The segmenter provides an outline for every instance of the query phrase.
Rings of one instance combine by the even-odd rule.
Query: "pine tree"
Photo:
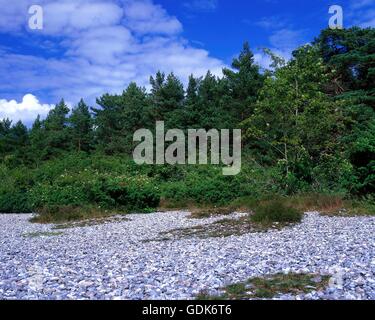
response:
[[[121,96],[105,94],[103,96],[97,99],[97,103],[101,108],[90,108],[93,111],[95,128],[94,132],[95,142],[99,150],[109,155],[120,153],[124,153],[128,149],[124,142],[125,131],[124,126],[125,119],[124,107]]]
[[[198,93],[199,88],[202,78],[196,78],[192,75],[190,75],[188,84],[186,92],[185,106],[184,111],[183,121],[186,127],[195,127],[199,128],[200,116],[200,111]]]
[[[152,107],[155,122],[156,121],[165,121],[167,127],[173,128],[178,127],[181,125],[179,120],[181,116],[181,113],[184,100],[184,89],[183,85],[179,79],[172,73],[165,77],[164,73],[158,72],[155,77],[156,78],[151,77],[150,80],[152,87],[151,91]]]
[[[68,120],[67,116],[70,110],[65,103],[66,102],[62,99],[49,113],[44,123],[45,133],[46,134],[45,141],[46,139],[45,157],[49,158],[55,156],[61,155],[61,153],[70,149],[71,142],[71,138],[69,135],[68,124]]]
[[[222,112],[220,101],[223,93],[219,90],[219,86],[220,82],[209,70],[206,75],[200,83],[198,90],[198,102],[197,113],[199,116],[198,122],[196,124],[197,127],[206,129],[210,129],[214,128],[221,129],[223,124],[225,126],[226,121],[225,120],[228,116],[227,112]]]
[[[11,152],[13,148],[11,139],[10,138],[11,129],[12,125],[12,121],[10,119],[6,118],[7,119],[0,120],[0,159],[4,159],[5,156]]]
[[[146,92],[146,88],[138,87],[135,83],[131,83],[123,93],[121,97],[121,102],[124,107],[124,137],[126,145],[129,149],[127,151],[130,155],[133,150],[133,135],[135,131],[139,129],[146,128],[150,129],[155,125],[152,123],[151,106],[150,101]]]
[[[363,29],[355,27],[344,30],[323,30],[315,42],[319,46],[321,55],[330,70],[330,82],[325,88],[326,92],[342,103],[340,110],[345,118],[345,133],[342,138],[348,157],[355,170],[356,183],[352,186],[353,192],[365,194],[375,192],[375,86],[375,28]]]
[[[237,118],[238,122],[242,121],[250,115],[253,111],[255,101],[262,86],[264,78],[260,73],[259,66],[254,63],[254,56],[251,50],[248,42],[245,42],[242,50],[238,58],[235,58],[232,63],[232,67],[235,71],[225,68],[223,72],[228,82],[229,90],[232,101],[227,101],[230,102],[230,110]]]
[[[27,151],[30,146],[30,140],[28,130],[26,126],[21,122],[23,121],[19,121],[10,129],[10,139],[12,143],[13,147],[13,154],[14,158],[13,165],[18,164],[24,164],[29,162],[29,155]]]
[[[81,99],[77,106],[72,110],[72,114],[69,118],[69,120],[74,149],[78,151],[78,152],[83,151],[89,151],[91,147],[92,139],[92,133],[93,127],[91,115],[88,107],[82,99]]]
[[[29,133],[30,139],[30,157],[38,164],[47,155],[45,155],[47,144],[45,130],[43,121],[41,121],[40,116],[39,114],[33,124]]]
[[[18,147],[23,147],[27,145],[29,140],[28,132],[27,127],[21,122],[23,121],[19,121],[11,128],[10,133],[10,135],[16,149]]]

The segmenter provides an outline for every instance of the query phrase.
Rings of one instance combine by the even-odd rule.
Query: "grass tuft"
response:
[[[119,214],[111,211],[101,209],[94,207],[86,207],[64,206],[57,206],[55,207],[45,207],[37,211],[37,214],[29,221],[36,223],[62,223],[76,221],[81,221],[93,219],[99,219],[114,216],[112,215]]]
[[[233,206],[229,206],[225,207],[213,207],[195,208],[191,210],[191,213],[190,218],[196,219],[200,219],[209,218],[215,216],[224,216],[229,215],[235,212],[236,212],[236,208]]]
[[[306,274],[292,273],[286,274],[280,273],[274,275],[262,278],[251,278],[244,282],[229,285],[222,289],[223,294],[218,296],[213,296],[206,293],[208,292],[201,292],[196,298],[199,300],[236,300],[259,299],[271,299],[283,294],[290,294],[295,295],[308,293],[314,290],[317,291],[321,290],[328,286],[330,276],[321,276],[313,274]]]
[[[32,232],[30,233],[26,233],[22,235],[27,238],[45,237],[58,236],[63,234],[63,232]]]
[[[265,202],[262,202],[255,207],[254,213],[251,217],[251,221],[258,223],[263,223],[267,224],[272,223],[293,223],[300,222],[303,216],[303,212],[299,210],[294,208],[286,203],[282,200],[273,200]]]

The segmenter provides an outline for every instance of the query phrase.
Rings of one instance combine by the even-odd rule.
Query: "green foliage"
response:
[[[231,98],[229,101],[229,108],[236,120],[237,124],[244,120],[253,113],[253,109],[264,80],[264,76],[260,72],[260,68],[254,61],[254,56],[251,50],[248,42],[245,42],[242,50],[238,58],[235,58],[232,63],[232,67],[235,71],[228,69],[224,69],[223,72],[228,83],[229,90],[231,91]]]
[[[362,29],[354,27],[346,30],[324,30],[316,41],[319,46],[321,55],[330,70],[330,81],[326,89],[327,93],[335,97],[337,101],[341,101],[341,110],[344,120],[344,129],[340,139],[345,146],[345,153],[353,168],[353,178],[351,192],[355,194],[369,194],[375,192],[374,171],[375,150],[374,146],[375,136],[375,91],[374,87],[375,79],[375,28]]]
[[[70,110],[65,103],[66,102],[62,99],[49,113],[46,119],[43,123],[43,132],[45,136],[43,140],[44,142],[44,146],[43,150],[41,150],[45,159],[48,159],[59,156],[70,149],[70,138],[68,128],[68,120],[67,116]]]
[[[2,182],[0,186],[0,212],[9,213],[26,213],[31,211],[31,205],[27,194],[28,190],[32,185],[32,178],[27,168],[21,167],[14,169],[8,169],[5,165],[0,165],[0,181]]]
[[[15,125],[12,125],[12,121],[8,119],[2,119],[0,122],[0,160],[4,162],[13,167],[19,166],[24,164],[28,162],[29,158],[28,157],[27,150],[30,144],[30,140],[26,126],[19,120]]]
[[[85,104],[83,100],[81,100],[76,108],[73,109],[71,115],[69,119],[71,134],[73,142],[73,146],[78,152],[83,151],[89,151],[91,147],[92,136],[93,134],[92,124],[92,120],[91,115],[89,111],[89,107]]]
[[[272,200],[260,203],[255,209],[255,213],[251,217],[251,221],[259,223],[270,223],[274,222],[285,223],[289,223],[300,222],[302,218],[303,212],[296,209],[291,206],[287,205],[282,199],[275,199],[277,200]]]
[[[166,121],[166,128],[173,128],[180,127],[180,123],[176,121],[182,111],[181,109],[184,100],[185,94],[183,85],[179,79],[172,73],[165,77],[165,73],[158,72],[155,77],[150,77],[150,82],[152,87],[151,92],[151,99],[153,107],[152,109],[153,119],[155,121]]]
[[[138,176],[134,178],[118,176],[117,177],[103,178],[96,180],[88,191],[90,201],[97,203],[101,206],[107,208],[123,208],[128,211],[147,210],[154,209],[159,205],[160,197],[158,189],[155,185],[151,183],[150,179],[144,176]]]
[[[160,193],[154,179],[142,174],[132,175],[139,170],[130,160],[102,157],[92,157],[82,153],[80,154],[70,154],[58,160],[45,161],[42,166],[33,170],[25,168],[9,169],[5,166],[1,166],[1,176],[3,183],[0,188],[0,211],[8,213],[37,211],[42,208],[77,207],[86,207],[90,206],[121,210],[127,212],[146,211],[157,208],[160,200]]]
[[[33,208],[37,209],[49,205],[55,205],[53,206],[62,205],[80,205],[87,204],[88,199],[85,193],[86,190],[82,187],[81,183],[77,181],[73,181],[69,184],[67,184],[67,181],[61,181],[64,179],[57,179],[52,185],[48,184],[43,184],[39,183],[32,188],[29,192],[29,198]]]
[[[263,175],[263,182],[260,178],[262,169],[251,168],[247,165],[238,176],[223,176],[221,166],[188,166],[184,172],[183,176],[183,180],[177,179],[174,181],[167,181],[160,186],[162,197],[176,204],[180,204],[192,202],[199,204],[205,204],[222,205],[242,196],[256,196],[262,193],[266,192],[267,186],[267,178]]]
[[[90,163],[92,159],[86,156],[76,157],[72,155],[67,158],[58,162],[51,162],[49,167],[47,164],[42,168],[35,171],[39,181],[30,191],[30,200],[34,208],[40,208],[48,206],[80,206],[95,205],[109,209],[120,208],[128,211],[145,210],[158,207],[160,197],[157,188],[152,184],[150,179],[141,175],[135,177],[120,175],[121,168],[124,164],[119,162],[115,172],[111,172],[111,167],[102,166],[101,159],[97,159],[98,162]],[[67,167],[70,163],[72,167]]]
[[[0,212],[3,213],[28,213],[32,211],[31,208],[32,208],[30,204],[29,205],[29,200],[27,195],[26,192],[19,191],[15,190],[6,190],[2,188],[1,187],[0,194]]]
[[[106,154],[111,155],[122,153],[130,154],[133,150],[133,133],[138,129],[151,127],[151,119],[150,100],[144,88],[138,87],[135,83],[131,83],[121,95],[112,95],[106,94],[96,100],[100,108],[92,108],[94,120],[96,126],[94,138],[98,150]]]
[[[222,288],[223,294],[220,296],[212,296],[202,292],[197,297],[198,300],[232,300],[255,299],[271,299],[283,294],[290,294],[294,295],[311,292],[313,290],[321,290],[328,286],[329,282],[330,276],[322,276],[314,274],[291,273],[287,274],[280,273],[261,278],[251,278],[244,282],[234,283]]]
[[[328,79],[326,75],[326,68],[321,58],[317,47],[305,46],[294,52],[294,58],[286,64],[278,68],[268,76],[260,93],[260,97],[255,107],[254,114],[243,122],[252,152],[259,162],[271,165],[278,171],[277,176],[285,181],[285,188],[290,192],[294,192],[314,182],[313,172],[315,165],[320,163],[323,156],[339,155],[338,144],[335,137],[338,130],[338,126],[340,122],[335,110],[334,102],[321,91],[322,86]]]
[[[150,78],[151,92],[132,82],[120,95],[105,94],[97,99],[97,107],[90,109],[82,99],[71,113],[63,99],[52,109],[44,121],[38,116],[29,130],[20,122],[14,124],[8,119],[0,119],[0,212],[19,212],[35,210],[39,208],[69,208],[90,207],[129,211],[146,211],[157,206],[160,198],[164,201],[177,204],[192,203],[212,205],[225,205],[240,197],[262,198],[266,195],[294,195],[302,193],[337,193],[350,197],[371,196],[375,191],[375,80],[375,29],[352,28],[344,30],[323,30],[314,43],[295,49],[291,61],[285,61],[266,49],[272,60],[272,69],[261,72],[247,42],[237,58],[233,59],[232,68],[223,70],[223,77],[218,77],[208,71],[204,77],[197,78],[191,75],[186,91],[181,80],[172,73],[166,75],[161,72]],[[134,148],[133,135],[137,129],[145,128],[153,130],[156,120],[164,120],[167,128],[233,129],[242,126],[244,130],[242,172],[234,177],[224,177],[220,166],[138,166],[129,158]]]

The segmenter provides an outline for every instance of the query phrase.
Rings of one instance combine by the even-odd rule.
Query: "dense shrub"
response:
[[[32,207],[30,203],[29,202],[28,196],[26,192],[10,190],[4,191],[6,190],[2,190],[1,192],[0,190],[0,212],[5,213],[28,213],[32,211]]]
[[[120,176],[121,177],[113,177],[106,179],[100,179],[93,184],[89,196],[91,201],[98,203],[101,206],[108,208],[116,208],[114,207],[124,208],[131,211],[152,209],[158,207],[160,200],[160,195],[157,187],[153,184],[151,180],[143,176],[139,176],[135,178],[124,177]]]
[[[88,198],[81,185],[75,184],[62,186],[57,183],[51,184],[38,184],[30,190],[29,195],[29,200],[33,208],[40,208],[46,206],[62,206],[69,205],[76,206],[83,205],[88,203]]]
[[[29,200],[27,191],[31,187],[33,183],[33,179],[30,171],[23,167],[15,169],[9,169],[3,165],[0,168],[0,212],[7,213],[25,213],[31,211],[31,205]]]
[[[279,197],[280,201],[299,210],[328,210],[341,208],[344,194],[324,196],[315,192],[312,185],[307,186],[305,182],[292,175],[288,178],[283,177],[279,168],[266,169],[247,159],[243,163],[241,173],[235,176],[223,176],[221,167],[209,165],[177,166],[138,166],[130,158],[98,155],[69,154],[64,157],[44,162],[37,168],[32,169],[21,167],[12,170],[0,164],[0,212],[12,213],[38,211],[48,212],[52,207],[55,215],[72,210],[72,215],[82,214],[84,210],[106,210],[120,212],[145,212],[157,209],[161,198],[165,207],[220,206],[227,206],[237,199],[235,205],[254,209],[261,198],[270,201],[276,194],[283,195],[293,194],[288,197]],[[315,174],[317,190],[324,189],[327,184]],[[305,191],[307,195],[293,193]],[[275,217],[262,213],[271,219]],[[333,184],[328,186],[333,188]]]
[[[183,180],[165,182],[160,185],[163,198],[170,202],[178,204],[191,203],[221,205],[227,204],[238,197],[247,196],[251,196],[255,197],[263,194],[268,190],[273,189],[269,186],[272,184],[266,174],[262,174],[260,168],[255,168],[247,164],[238,176],[223,176],[221,166],[192,166],[186,167]]]
[[[267,201],[263,202],[260,202],[255,209],[255,213],[251,217],[252,221],[256,222],[265,223],[276,222],[285,223],[300,222],[302,218],[303,214],[302,212],[284,203],[284,201],[278,199],[276,200]]]

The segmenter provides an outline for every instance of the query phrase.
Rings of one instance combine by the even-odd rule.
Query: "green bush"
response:
[[[260,169],[245,165],[241,173],[235,176],[223,176],[222,169],[220,166],[192,166],[186,167],[183,180],[165,182],[160,184],[162,196],[167,202],[177,203],[191,203],[215,205],[224,205],[239,197],[248,196],[256,197],[261,195],[271,188],[272,183],[267,175],[263,173]]]
[[[185,201],[198,203],[199,204],[207,204],[220,205],[235,199],[240,193],[239,187],[234,185],[228,180],[227,184],[219,178],[215,179],[207,179],[203,178],[194,182],[190,181],[167,183],[162,186],[163,192],[163,198],[176,203],[180,203]]]
[[[33,183],[33,179],[30,171],[23,167],[15,169],[9,169],[3,165],[0,165],[0,179],[1,183],[0,188],[0,212],[5,213],[26,213],[31,211],[31,204],[30,204],[27,191]]]
[[[0,193],[0,212],[3,213],[28,213],[32,211],[32,208],[29,202],[28,196],[26,192],[10,190],[6,191],[2,190]]]
[[[337,182],[329,186],[318,174],[319,170],[311,172],[315,183],[311,185],[291,174],[286,178],[282,167],[272,168],[264,168],[249,159],[243,162],[241,173],[235,176],[223,176],[222,167],[213,165],[161,166],[137,166],[131,158],[116,156],[107,156],[96,154],[75,153],[68,154],[63,157],[43,162],[38,168],[29,168],[21,167],[10,169],[4,164],[0,165],[0,178],[2,182],[0,189],[0,212],[28,212],[43,208],[71,207],[78,208],[90,207],[107,210],[114,210],[126,212],[140,212],[154,210],[159,204],[160,198],[168,205],[174,205],[180,207],[196,205],[221,206],[226,206],[236,199],[264,199],[266,195],[285,195],[303,191],[312,193],[314,188],[320,189],[333,188],[342,182]],[[333,165],[329,164],[324,171],[331,171]],[[347,172],[344,176],[348,176],[350,172],[349,167]],[[341,176],[339,181],[347,181]],[[342,165],[340,170],[346,166]]]
[[[75,184],[62,186],[56,183],[52,184],[38,184],[31,189],[29,193],[29,200],[33,208],[40,208],[46,206],[56,206],[60,205],[62,206],[69,205],[76,206],[83,205],[88,203],[88,199],[86,195],[82,186]]]
[[[287,205],[281,198],[276,200],[266,201],[258,204],[255,209],[255,213],[251,216],[252,222],[265,223],[271,223],[275,222],[286,223],[300,222],[302,218],[303,214],[302,212],[292,207]]]
[[[160,198],[159,192],[149,179],[139,175],[136,179],[122,176],[114,177],[105,175],[101,175],[88,171],[79,173],[63,175],[57,178],[52,184],[40,183],[33,187],[29,193],[30,200],[33,208],[37,208],[63,206],[85,206],[92,205],[109,209],[115,209],[115,208],[132,211],[156,208],[159,204]]]
[[[153,209],[159,205],[160,199],[160,195],[157,187],[153,184],[149,178],[142,176],[138,176],[137,178],[119,177],[112,178],[105,180],[101,180],[92,187],[91,194],[91,199],[102,206],[108,208],[113,208],[115,207],[124,208],[131,211]]]

